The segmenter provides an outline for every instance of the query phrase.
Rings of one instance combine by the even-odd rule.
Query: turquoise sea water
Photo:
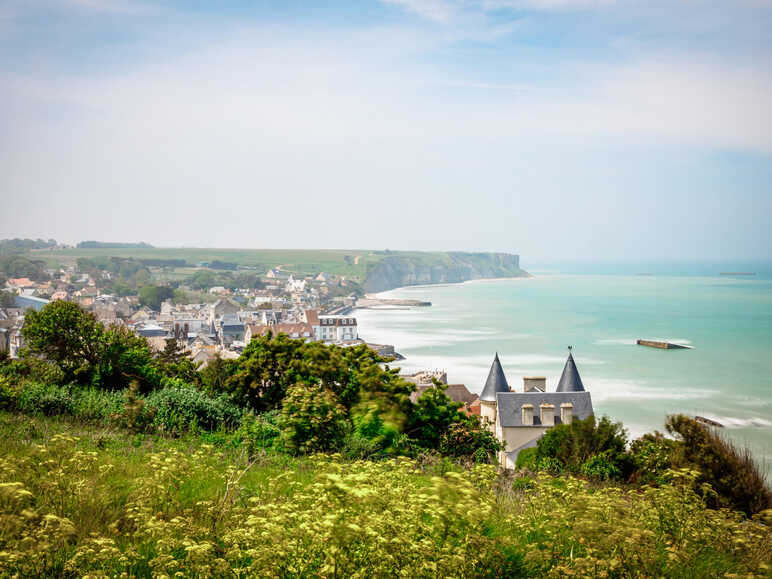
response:
[[[768,473],[772,464],[772,274],[756,265],[754,277],[695,275],[664,271],[650,275],[582,275],[554,273],[566,266],[533,271],[535,278],[468,282],[463,284],[403,288],[380,295],[432,301],[433,306],[426,308],[357,311],[361,336],[372,342],[392,343],[408,359],[398,364],[405,370],[444,368],[451,383],[465,383],[472,392],[480,392],[495,352],[499,353],[511,387],[521,390],[523,375],[546,375],[549,391],[555,388],[570,345],[574,346],[574,355],[586,388],[591,392],[596,412],[623,421],[633,436],[662,426],[666,414],[680,412],[708,417],[725,424],[725,433],[740,443],[748,443]],[[635,345],[636,338],[660,339],[693,346],[684,350],[658,350]],[[728,265],[725,271],[741,271]]]

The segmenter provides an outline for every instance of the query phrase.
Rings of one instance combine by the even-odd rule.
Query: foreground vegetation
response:
[[[630,442],[621,424],[593,417],[550,429],[534,449],[520,453],[518,473],[500,472],[495,465],[500,445],[478,417],[464,415],[439,384],[411,403],[412,386],[367,347],[342,348],[269,335],[253,340],[237,360],[215,359],[203,370],[191,362],[173,339],[162,352],[151,352],[146,340],[118,327],[104,327],[75,304],[59,301],[27,315],[23,332],[27,346],[19,360],[0,359],[0,576],[102,577],[107,576],[301,576],[305,577],[374,576],[651,576],[770,576],[772,498],[754,462],[707,428],[683,416],[669,417],[666,426],[673,438],[654,433]]]
[[[251,457],[233,438],[220,434],[167,438],[85,426],[64,420],[0,413],[0,509],[0,567],[3,575],[38,576],[326,576],[479,576],[682,576],[769,575],[772,540],[768,511],[750,520],[735,512],[708,509],[691,485],[696,472],[671,471],[669,484],[638,489],[591,483],[569,476],[510,476],[484,464],[465,469],[445,459],[421,457],[347,462],[338,455],[291,456],[264,451]]]

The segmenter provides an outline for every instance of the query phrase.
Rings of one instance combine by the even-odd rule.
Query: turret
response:
[[[585,391],[581,378],[571,353],[572,347],[569,345],[569,355],[557,387],[556,392],[581,392]]]
[[[481,418],[490,422],[491,429],[496,422],[496,395],[500,392],[509,392],[510,389],[505,376],[497,353],[496,353],[484,387],[480,395],[481,413]]]

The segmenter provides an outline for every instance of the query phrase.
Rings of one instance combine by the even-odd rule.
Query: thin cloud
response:
[[[443,0],[381,0],[381,3],[398,6],[406,11],[417,15],[428,20],[441,23],[449,21],[455,12],[453,5]]]

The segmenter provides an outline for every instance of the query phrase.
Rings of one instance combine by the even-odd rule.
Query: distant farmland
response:
[[[520,270],[518,255],[501,253],[433,252],[375,250],[212,249],[204,248],[79,248],[66,250],[48,249],[33,250],[29,253],[36,258],[45,260],[51,267],[74,264],[78,258],[115,257],[155,260],[184,260],[185,267],[165,268],[163,279],[179,278],[192,274],[193,268],[216,261],[233,263],[254,269],[264,275],[269,269],[279,267],[286,273],[310,275],[322,272],[345,277],[364,285],[366,291],[381,291],[407,285],[460,282],[472,279],[500,277],[516,277],[528,274]]]

